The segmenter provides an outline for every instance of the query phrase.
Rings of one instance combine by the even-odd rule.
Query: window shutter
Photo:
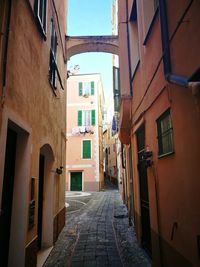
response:
[[[83,143],[83,156],[82,154],[83,159],[87,159],[91,158],[91,141],[89,140],[84,140]]]
[[[113,67],[113,88],[114,104],[114,111],[119,112],[120,104],[120,79],[119,81],[120,77],[119,68],[115,67]]]
[[[94,81],[92,81],[91,84],[91,95],[94,95]]]
[[[95,110],[92,110],[91,114],[92,116],[92,125],[95,125]]]
[[[82,126],[82,111],[78,111],[78,126]]]
[[[82,96],[83,92],[83,83],[81,82],[79,82],[79,96]]]

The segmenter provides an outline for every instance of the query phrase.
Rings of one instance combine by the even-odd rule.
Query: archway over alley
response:
[[[65,40],[66,40],[65,44],[67,61],[70,57],[71,57],[77,54],[88,52],[104,52],[118,55],[119,53],[118,36],[116,35],[106,35],[104,36],[76,36],[70,37],[72,36],[66,36]]]

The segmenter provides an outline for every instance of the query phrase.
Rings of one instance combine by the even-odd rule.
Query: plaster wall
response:
[[[200,54],[198,51],[199,44],[200,28],[199,30],[200,19],[199,15],[200,5],[199,1],[194,0],[186,15],[183,22],[180,25],[175,35],[172,39],[170,44],[170,48],[172,61],[172,68],[173,72],[184,76],[189,77],[196,71],[199,66]],[[169,33],[169,37],[171,38],[177,26],[178,21],[182,15],[186,10],[192,1],[188,1],[184,0],[180,5],[179,1],[175,1],[172,5],[171,1],[167,1],[167,12],[172,15],[168,18]]]
[[[153,153],[153,166],[148,169],[148,186],[149,196],[152,251],[153,266],[198,266],[199,264],[197,240],[199,235],[198,226],[200,222],[200,215],[198,207],[199,200],[199,171],[198,167],[199,159],[199,140],[200,128],[199,129],[200,104],[199,95],[194,96],[189,88],[185,88],[177,85],[170,84],[165,80],[163,67],[162,54],[162,47],[160,29],[160,19],[158,13],[154,20],[146,45],[142,45],[145,38],[143,11],[142,1],[137,1],[138,27],[139,65],[132,83],[133,97],[131,101],[132,110],[131,127],[131,142],[133,149],[134,203],[135,221],[137,236],[140,241],[142,235],[139,178],[137,167],[138,160],[136,134],[137,129],[143,124],[145,125],[145,146],[148,146]],[[199,37],[199,15],[197,14],[200,9],[199,5],[199,1],[193,1],[186,17],[171,41],[170,46],[173,73],[179,74],[189,77],[199,66],[199,55],[198,51]],[[171,109],[171,113],[173,128],[174,147],[175,153],[161,158],[158,157],[157,131],[156,121],[163,112],[169,108]],[[169,35],[172,36],[180,18],[188,5],[192,1],[184,1],[180,5],[180,1],[166,1],[168,14]],[[173,231],[174,223],[177,223],[177,228]],[[131,36],[130,42],[135,42],[135,39]],[[134,58],[134,53],[129,55]],[[127,120],[129,116],[125,116]],[[172,232],[173,236],[171,240]]]
[[[25,233],[24,237],[16,237],[11,227],[11,247],[19,241],[20,245],[15,247],[24,252],[14,253],[11,258],[15,262],[15,266],[23,266],[25,260],[25,246],[29,244],[37,238],[37,209],[39,166],[39,158],[40,148],[47,143],[52,149],[54,156],[53,163],[50,170],[51,174],[46,176],[51,180],[46,181],[47,189],[50,182],[50,190],[46,196],[52,200],[51,211],[45,206],[43,207],[48,218],[48,212],[52,213],[51,218],[50,234],[53,235],[53,218],[64,208],[64,175],[58,176],[55,173],[55,169],[63,165],[65,161],[65,139],[63,135],[66,125],[65,115],[66,109],[66,90],[62,90],[58,81],[55,95],[50,85],[48,78],[49,56],[51,27],[50,27],[52,15],[55,19],[55,10],[53,5],[53,1],[48,1],[47,30],[47,41],[43,39],[38,29],[29,1],[20,0],[18,1],[12,1],[10,28],[8,50],[6,80],[5,94],[2,103],[1,141],[0,146],[5,153],[6,140],[6,127],[2,128],[2,125],[7,125],[9,119],[25,131],[29,128],[26,147],[26,152],[23,156],[24,163],[20,165],[17,161],[16,173],[21,173],[21,178],[15,178],[17,184],[14,190],[15,205],[19,204],[13,214],[12,221],[14,222],[18,217],[14,214],[18,211],[23,219],[20,219],[22,228]],[[62,40],[65,36],[66,19],[66,1],[57,1],[57,11],[60,16],[59,23],[56,19],[56,29],[58,37],[57,62],[63,84],[65,88],[66,68],[64,61],[62,45]],[[35,193],[34,197],[36,201],[34,223],[33,229],[28,230],[28,208],[30,199],[31,177],[35,177]],[[1,154],[0,168],[1,172],[0,186],[2,189],[2,182],[5,155]],[[58,195],[53,192],[54,183],[58,185]],[[24,195],[22,193],[17,199],[19,188],[23,189]],[[62,28],[59,35],[59,25]],[[52,243],[53,238],[48,244]],[[19,148],[22,149],[22,143]],[[13,251],[10,247],[10,253]],[[31,5],[34,2],[30,1]],[[10,266],[13,266],[10,261]]]

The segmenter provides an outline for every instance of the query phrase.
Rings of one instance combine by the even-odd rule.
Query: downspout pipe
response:
[[[5,48],[3,62],[4,66],[3,67],[3,96],[5,93],[6,82],[7,74],[6,76],[7,66],[8,50],[9,41],[10,27],[11,14],[12,0],[9,0],[8,3],[8,16],[7,20],[5,36],[6,36],[5,41]]]
[[[159,0],[160,21],[161,25],[161,32],[162,46],[163,54],[164,72],[165,78],[168,82],[177,84],[181,86],[187,87],[188,85],[188,79],[190,78],[180,75],[179,75],[172,73],[171,60],[170,47],[170,43],[168,27],[167,12],[166,0]],[[183,20],[194,0],[191,0],[187,8],[178,23],[174,33],[173,34],[171,39],[173,38],[176,32],[181,24]]]
[[[129,21],[128,6],[128,0],[126,0],[126,20],[127,24],[126,22],[127,32],[127,41],[128,55],[129,75],[130,96],[132,96],[132,89],[131,74],[131,67],[130,52],[130,41],[129,26]]]

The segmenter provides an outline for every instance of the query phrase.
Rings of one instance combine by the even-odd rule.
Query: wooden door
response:
[[[145,161],[143,160],[143,156],[145,149],[145,129],[143,125],[137,132],[137,136],[138,156],[138,169],[139,175],[140,189],[140,193],[141,213],[142,235],[142,245],[145,250],[151,255],[151,232],[150,224],[149,203],[149,194],[148,189],[147,170],[145,165]]]
[[[73,191],[82,191],[82,172],[71,172],[71,186],[70,190]]]

